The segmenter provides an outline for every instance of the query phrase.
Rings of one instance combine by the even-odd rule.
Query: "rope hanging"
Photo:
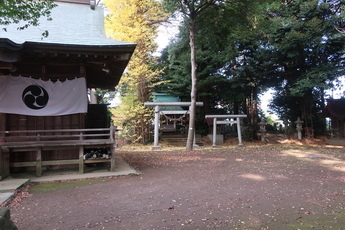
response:
[[[186,116],[189,111],[188,109],[183,116],[182,116],[178,118],[172,118],[168,116],[161,111],[161,114],[169,121],[182,121],[182,119]]]

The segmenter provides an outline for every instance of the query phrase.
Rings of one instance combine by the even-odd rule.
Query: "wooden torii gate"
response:
[[[171,113],[169,114],[186,114],[186,112],[189,113],[185,110],[175,111],[162,111],[160,110],[160,106],[191,106],[191,102],[145,102],[144,105],[147,106],[155,106],[155,110],[154,129],[154,145],[152,146],[152,150],[158,150],[162,148],[159,145],[159,132],[160,116],[161,112],[163,114]],[[203,106],[203,102],[196,102],[196,106]],[[195,139],[195,134],[194,136],[194,141]]]
[[[205,118],[213,118],[213,135],[212,133],[213,145],[211,146],[216,146],[216,128],[217,124],[237,124],[237,128],[239,144],[237,145],[242,146],[243,146],[241,134],[240,123],[240,118],[245,118],[248,116],[246,115],[206,115]],[[223,119],[229,118],[231,119],[236,118],[236,121],[232,120],[228,121],[217,121],[217,118],[225,118]]]

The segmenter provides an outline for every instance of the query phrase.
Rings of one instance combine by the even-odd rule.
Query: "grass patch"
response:
[[[266,225],[262,226],[268,229],[297,229],[301,230],[320,229],[335,229],[340,230],[344,229],[345,223],[345,217],[343,209],[333,209],[331,210],[318,210],[321,211],[317,213],[303,214],[298,215],[297,213],[293,212],[285,212],[280,213],[280,217],[278,216],[267,223]]]
[[[63,190],[67,190],[75,188],[81,186],[94,184],[99,183],[106,181],[105,179],[95,179],[93,180],[83,180],[73,181],[59,182],[55,182],[41,183],[32,185],[29,189],[29,192],[33,194],[36,193],[43,193],[54,192]]]

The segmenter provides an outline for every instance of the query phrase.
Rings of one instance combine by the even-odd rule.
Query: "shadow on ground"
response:
[[[158,151],[141,151],[136,148],[117,151],[131,166],[140,171],[141,175],[75,181],[67,183],[39,183],[26,188],[17,202],[9,205],[14,223],[21,229],[345,229],[345,153],[344,148],[321,146],[316,147],[296,144],[266,144],[240,147],[234,146],[220,146],[216,148],[205,147],[189,152],[182,149],[165,149]]]

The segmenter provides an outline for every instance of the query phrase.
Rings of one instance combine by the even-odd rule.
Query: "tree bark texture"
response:
[[[197,66],[196,61],[195,40],[195,19],[191,18],[189,30],[190,34],[190,40],[191,60],[191,87],[192,85],[191,92],[191,98],[190,115],[189,124],[188,135],[187,139],[186,150],[189,151],[193,150],[193,143],[195,131],[195,123],[196,103],[196,97],[197,89],[196,85],[197,81]]]

